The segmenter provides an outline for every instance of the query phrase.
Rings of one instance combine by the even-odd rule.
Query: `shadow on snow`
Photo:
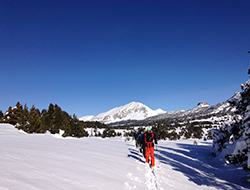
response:
[[[137,151],[139,150],[135,150],[133,145],[127,145],[131,147],[132,148],[128,148],[129,152],[129,154],[127,155],[130,159],[131,158],[135,160],[139,160],[137,161],[144,163],[146,162],[143,160],[142,161],[142,157],[141,154]]]
[[[174,170],[182,172],[186,176],[192,181],[198,185],[215,186],[213,187],[224,189],[235,189],[233,190],[239,189],[250,188],[250,184],[244,182],[243,178],[247,173],[243,171],[241,167],[229,166],[225,167],[222,163],[215,162],[210,152],[210,147],[202,145],[176,144],[182,149],[176,149],[160,146],[157,147],[160,148],[158,157],[160,162],[163,164],[166,164],[172,166]]]

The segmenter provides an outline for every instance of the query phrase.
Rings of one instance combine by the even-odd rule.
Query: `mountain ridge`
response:
[[[166,113],[166,111],[164,111],[160,108],[156,110],[153,110],[147,106],[139,102],[135,102],[134,101],[122,106],[116,107],[106,112],[101,113],[96,116],[84,116],[80,118],[79,119],[79,120],[86,121],[96,121],[101,122],[107,124],[107,123],[118,122],[126,120],[141,120],[157,115]]]
[[[114,108],[106,112],[100,114],[96,116],[85,116],[80,118],[79,120],[86,121],[96,121],[110,125],[114,126],[115,125],[122,125],[126,124],[133,125],[152,122],[154,121],[178,118],[192,118],[192,119],[200,117],[208,117],[215,114],[220,115],[230,114],[234,114],[235,108],[230,102],[234,101],[239,99],[239,92],[236,92],[234,96],[223,102],[219,103],[215,105],[211,105],[206,102],[199,102],[195,107],[188,110],[168,111],[164,111],[160,108],[156,110],[152,110],[147,106],[139,102],[132,102],[122,106]]]

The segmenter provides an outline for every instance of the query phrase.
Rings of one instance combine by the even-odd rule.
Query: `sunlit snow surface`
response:
[[[193,140],[167,141],[160,141],[155,153],[156,161],[156,166],[152,171],[146,163],[134,145],[134,141],[125,142],[123,138],[107,138],[103,139],[98,137],[80,138],[57,138],[59,135],[54,136],[48,133],[44,134],[27,134],[14,128],[11,124],[0,124],[0,189],[4,190],[8,189],[13,190],[63,189],[72,190],[98,189],[102,190],[111,189],[117,190],[122,189],[145,189],[156,190],[164,189],[168,190],[175,189],[185,190],[216,189],[250,189],[249,184],[245,183],[243,177],[248,174],[239,167],[224,165],[226,163],[210,156],[210,152],[211,142],[207,142],[197,141],[199,145],[193,145]]]

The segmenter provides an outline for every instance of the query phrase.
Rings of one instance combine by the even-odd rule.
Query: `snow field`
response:
[[[205,142],[201,140],[197,140],[199,145],[193,145],[193,139],[188,140],[170,141],[160,141],[158,147],[158,152],[155,150],[156,167],[154,167],[154,175],[148,166],[144,171],[145,163],[137,149],[129,148],[130,152],[130,157],[134,159],[137,164],[139,164],[138,169],[145,172],[145,183],[149,189],[156,190],[160,189],[177,190],[190,189],[194,190],[203,189],[225,189],[229,190],[238,189],[249,189],[250,185],[244,182],[244,177],[247,173],[241,170],[241,166],[237,167],[230,165],[226,165],[225,161],[211,156],[210,152],[211,142]]]
[[[165,189],[169,190],[228,189],[250,189],[249,184],[244,183],[243,177],[247,174],[240,167],[230,166],[210,155],[211,142],[203,142],[197,139],[198,145],[193,145],[193,140],[165,141],[160,141],[158,147],[158,152],[155,150],[156,166],[153,170],[150,168],[134,145],[134,141],[125,142],[123,138],[116,137],[103,139],[98,137],[80,138],[54,138],[60,135],[42,134],[27,134],[14,128],[11,124],[0,124],[0,190],[5,190],[7,189],[16,190],[72,189],[76,190],[89,189],[101,190],[106,189],[140,189],[161,190]]]

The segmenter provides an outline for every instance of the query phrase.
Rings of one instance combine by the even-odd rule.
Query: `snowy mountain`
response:
[[[79,119],[80,120],[85,121],[89,121],[95,117],[92,115],[88,115],[90,116],[84,116]]]
[[[150,117],[162,114],[166,112],[161,109],[153,110],[151,109],[147,106],[141,103],[137,102],[132,102],[128,104],[126,104],[126,105],[114,108],[106,112],[100,114],[94,117],[92,116],[86,116],[79,118],[79,120],[86,121],[96,121],[108,124],[109,123],[124,121],[129,120],[142,120],[147,118]]]
[[[96,121],[110,125],[114,126],[117,125],[135,125],[148,123],[161,120],[184,120],[186,121],[191,120],[195,120],[198,118],[204,118],[208,119],[216,116],[217,121],[223,120],[226,115],[230,120],[232,115],[233,116],[236,109],[230,102],[239,100],[239,91],[236,94],[226,101],[215,105],[210,105],[205,102],[199,102],[196,107],[188,110],[168,111],[163,111],[162,109],[152,110],[147,106],[141,103],[137,102],[132,102],[126,105],[118,107],[104,113],[102,113],[96,116],[85,116],[79,119],[83,121]]]
[[[166,113],[161,115],[148,118],[146,119],[149,120],[161,120],[171,118],[176,118],[174,119],[180,118],[184,118],[193,119],[201,117],[218,116],[222,115],[233,114],[236,109],[230,102],[231,99],[237,99],[238,95],[238,93],[236,93],[233,97],[226,101],[221,103],[219,103],[213,106],[205,102],[201,102],[195,107],[189,110],[181,110],[174,112],[166,112]]]
[[[183,121],[185,122],[193,120],[202,119],[211,120],[215,120],[220,121],[225,120],[225,116],[229,121],[235,113],[236,107],[231,104],[232,100],[236,101],[239,97],[239,93],[237,93],[232,97],[226,101],[212,106],[205,102],[201,102],[197,104],[197,106],[191,109],[187,110],[170,111],[157,115],[148,117],[142,120],[130,120],[117,122],[113,122],[109,124],[113,126],[118,125],[134,125],[151,123],[155,121],[160,121],[167,120],[174,123],[178,120],[181,122]]]

